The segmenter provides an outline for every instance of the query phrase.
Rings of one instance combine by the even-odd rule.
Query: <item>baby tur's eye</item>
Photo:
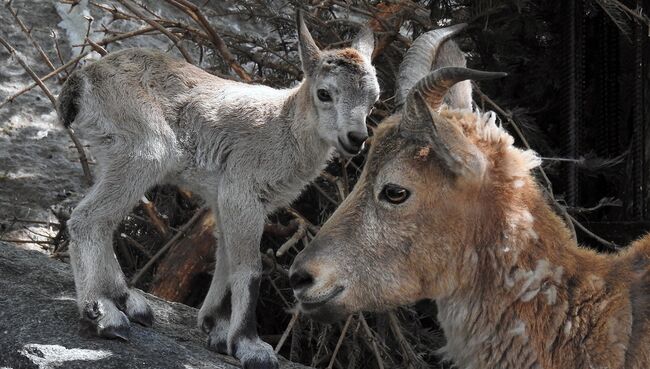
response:
[[[318,89],[317,92],[317,96],[321,102],[331,102],[332,100],[332,98],[328,91],[324,89]]]

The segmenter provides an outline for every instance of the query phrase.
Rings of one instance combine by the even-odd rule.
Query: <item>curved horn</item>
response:
[[[440,46],[435,59],[434,64],[431,70],[434,70],[445,67],[466,67],[467,63],[465,55],[453,40],[449,40]],[[473,105],[472,88],[471,80],[466,80],[458,83],[451,87],[444,98],[444,103],[454,109],[464,109],[471,110]]]
[[[412,95],[417,92],[423,97],[430,109],[435,110],[439,108],[443,101],[444,96],[453,85],[461,81],[468,80],[483,80],[499,78],[507,76],[507,73],[501,72],[492,72],[480,71],[467,68],[457,67],[444,67],[433,71],[417,82],[408,95],[406,99],[407,105],[412,98]]]
[[[403,104],[410,90],[418,81],[429,73],[435,60],[439,49],[442,44],[456,34],[465,28],[468,25],[464,23],[427,32],[417,38],[406,53],[404,59],[400,65],[397,78],[396,101],[396,105],[399,106]]]

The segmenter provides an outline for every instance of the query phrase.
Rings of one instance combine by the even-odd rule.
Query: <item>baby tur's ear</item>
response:
[[[307,76],[311,76],[313,75],[320,60],[320,50],[314,41],[304,22],[302,10],[298,10],[296,16],[297,27],[298,31],[299,49],[299,53],[301,61],[303,73]]]
[[[352,43],[352,47],[361,53],[368,61],[372,61],[372,55],[374,48],[374,34],[371,28],[365,25]]]

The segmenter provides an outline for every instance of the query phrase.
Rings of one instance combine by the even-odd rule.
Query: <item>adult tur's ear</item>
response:
[[[407,98],[402,114],[399,130],[402,137],[421,142],[429,147],[442,165],[455,175],[463,177],[481,177],[485,168],[485,161],[479,150],[465,136],[459,127],[443,118],[438,112],[432,110],[424,96],[418,91],[412,91]]]
[[[403,137],[429,141],[430,145],[437,157],[451,172],[461,176],[471,175],[481,177],[484,171],[486,164],[483,156],[475,145],[468,140],[458,126],[448,121],[437,112],[443,101],[444,96],[452,86],[461,81],[468,80],[483,80],[504,77],[507,73],[487,72],[458,67],[444,67],[436,70],[419,80],[407,95],[399,128]]]
[[[372,60],[372,55],[374,48],[374,34],[371,28],[365,25],[352,43],[352,47],[358,51],[366,58],[370,61]]]
[[[320,50],[314,41],[304,22],[302,11],[298,9],[296,16],[297,27],[298,31],[299,51],[303,71],[307,77],[313,75],[320,59]]]
[[[399,130],[403,137],[423,142],[432,150],[435,157],[443,166],[455,175],[462,177],[470,177],[479,178],[483,175],[486,165],[484,158],[476,146],[467,139],[459,127],[448,121],[437,112],[432,110],[426,98],[418,91],[412,91],[407,98],[402,114]]]

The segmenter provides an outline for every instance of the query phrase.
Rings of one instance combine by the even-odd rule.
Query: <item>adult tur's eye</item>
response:
[[[320,101],[327,102],[333,101],[332,100],[332,98],[328,91],[324,89],[318,89],[317,92],[317,97],[318,97]]]
[[[406,189],[402,187],[395,185],[391,184],[387,184],[383,189],[381,193],[381,199],[389,202],[393,204],[400,204],[407,200],[411,193]]]

